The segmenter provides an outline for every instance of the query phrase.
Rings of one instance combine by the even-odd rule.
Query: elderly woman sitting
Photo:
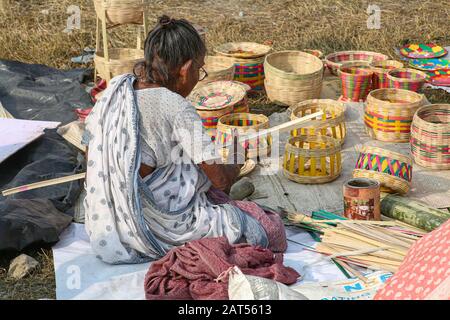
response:
[[[160,258],[171,248],[199,238],[224,236],[232,243],[244,242],[269,248],[278,252],[286,250],[286,240],[283,224],[277,214],[265,211],[254,203],[230,200],[226,194],[237,179],[240,167],[207,161],[214,146],[202,127],[200,118],[195,109],[186,98],[199,81],[206,76],[203,68],[206,49],[202,40],[191,24],[184,20],[176,20],[163,16],[145,40],[145,62],[136,75],[128,74],[114,77],[86,121],[86,130],[83,142],[87,146],[86,211],[86,228],[91,240],[92,247],[102,261],[109,263],[136,263]]]

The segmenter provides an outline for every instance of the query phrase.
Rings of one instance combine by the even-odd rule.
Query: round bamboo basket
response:
[[[234,61],[232,58],[219,56],[206,56],[205,59],[205,63],[204,68],[208,75],[205,79],[197,83],[196,89],[208,83],[215,81],[220,81],[222,80],[227,81],[231,81],[233,80],[235,68]]]
[[[300,129],[296,129],[291,132],[291,136],[306,135],[322,135],[329,136],[334,138],[343,144],[346,136],[346,129],[344,113],[344,104],[335,100],[327,99],[314,99],[312,100],[308,100],[301,102],[292,108],[290,119],[293,120],[316,112],[321,110],[325,113],[322,116],[312,121],[310,126]]]
[[[394,69],[388,72],[387,77],[389,81],[389,86],[392,88],[402,89],[414,91],[416,92],[420,90],[424,84],[428,76],[423,72],[418,70],[407,68],[402,68],[400,69]]]
[[[246,93],[245,89],[240,85],[232,81],[214,81],[194,90],[189,96],[188,98],[193,104],[201,118],[203,126],[207,129],[216,129],[219,118],[222,116],[233,112],[234,106],[241,101],[245,97]],[[210,130],[211,134],[213,138],[213,131]]]
[[[406,194],[410,189],[412,177],[412,160],[410,157],[388,150],[376,147],[368,146],[364,146],[361,151],[354,170],[353,175],[354,178],[367,178],[376,180],[380,182],[381,190],[385,192],[394,193]]]
[[[371,137],[381,141],[402,143],[400,142],[408,142],[410,138],[411,125],[414,115],[418,108],[425,104],[425,96],[412,91],[399,89],[390,89],[384,88],[375,90],[370,92],[367,99],[367,104],[365,109],[364,122],[368,133]]]
[[[340,144],[336,139],[326,136],[319,135],[315,136],[300,135],[289,139],[286,145],[284,157],[283,168],[284,175],[290,180],[304,184],[317,184],[326,183],[335,180],[340,174],[342,170],[341,161],[341,149]]]
[[[328,68],[333,75],[338,75],[338,69],[343,63],[357,61],[364,61],[370,63],[374,63],[372,62],[387,60],[388,56],[380,53],[367,51],[340,51],[342,52],[337,52],[329,54],[325,57],[325,63]]]
[[[220,146],[228,145],[227,149],[232,148],[232,140],[234,129],[239,136],[258,132],[260,130],[269,128],[269,118],[261,114],[241,113],[232,113],[234,114],[223,115],[219,120],[217,127],[216,143]],[[271,136],[269,135],[262,138],[257,138],[246,140],[239,145],[244,149],[247,159],[270,156]]]
[[[293,105],[299,102],[306,100],[319,98],[322,87],[323,75],[323,64],[321,60],[315,56],[311,54],[299,51],[282,51],[269,54],[266,58],[264,64],[264,68],[266,76],[265,81],[265,86],[268,97],[271,101],[284,105]]]
[[[450,169],[450,104],[435,104],[424,106],[418,109],[413,118],[411,129],[411,151],[415,162],[420,165],[428,168],[446,170]]]
[[[395,60],[387,60],[383,61],[377,61],[370,64],[372,68],[373,74],[372,88],[374,89],[385,88],[389,88],[389,81],[387,75],[390,70],[396,69],[404,67],[403,63]]]
[[[252,59],[265,56],[269,53],[272,48],[269,46],[257,43],[251,42],[229,42],[231,43],[226,43],[219,46],[215,48],[215,52],[220,55],[225,56],[241,59]]]
[[[133,73],[134,66],[139,62],[144,59],[144,51],[139,49],[123,48],[114,48],[112,49],[108,49],[109,56],[109,60],[105,60],[103,51],[97,51],[95,55],[94,60],[95,66],[100,77],[106,80],[122,74],[129,73]]]
[[[94,7],[98,18],[103,21],[103,17],[102,10],[105,9],[106,11],[106,20],[108,24],[113,25],[135,24],[142,25],[144,22],[144,11],[148,4],[148,0],[94,0]]]
[[[373,73],[368,62],[359,61],[357,62],[350,62],[342,64],[339,68],[338,73],[341,80],[342,95],[340,100],[345,101],[351,101],[356,102],[365,101],[369,92],[370,92],[372,84]]]
[[[249,111],[248,99],[247,94],[242,100],[234,105],[233,109],[233,113],[248,113]],[[248,94],[251,90],[251,87],[247,84],[237,81],[232,81],[235,83],[242,86]]]

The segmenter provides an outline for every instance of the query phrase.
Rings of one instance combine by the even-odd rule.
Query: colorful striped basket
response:
[[[373,77],[372,88],[374,89],[385,88],[389,88],[390,85],[388,80],[387,75],[389,71],[394,69],[403,68],[403,63],[395,60],[386,60],[384,61],[379,61],[371,63],[370,65],[372,68],[373,73]]]
[[[358,61],[362,61],[370,63],[387,60],[388,56],[380,53],[367,51],[340,51],[342,52],[337,52],[329,54],[325,57],[325,63],[328,68],[333,75],[338,75],[338,70],[340,66],[344,63]]]
[[[400,69],[394,69],[389,71],[387,76],[389,81],[389,86],[392,88],[402,89],[414,91],[416,92],[420,90],[424,84],[428,76],[423,72],[418,70],[407,68],[402,68]]]
[[[339,76],[341,80],[342,95],[340,100],[345,101],[361,102],[366,100],[367,96],[371,89],[373,74],[370,68],[369,63],[357,62],[351,62],[342,64],[338,71]]]
[[[215,49],[216,53],[222,56],[227,56],[234,59],[235,67],[234,80],[248,84],[251,88],[250,93],[260,92],[260,91],[264,90],[264,67],[263,65],[265,56],[269,53],[272,48],[269,46],[251,42],[233,42],[231,43],[227,43],[220,46]]]
[[[242,100],[234,105],[233,109],[233,113],[248,113],[249,111],[248,99],[247,94]],[[237,81],[232,81],[235,83],[242,86],[248,94],[251,90],[251,87],[247,84]]]
[[[216,129],[220,117],[233,112],[234,106],[242,101],[246,97],[246,92],[243,86],[232,81],[215,81],[204,85],[199,88],[194,89],[188,98],[193,104],[201,118],[203,126],[207,129]]]
[[[331,137],[319,135],[315,136],[299,135],[301,136],[291,137],[286,144],[284,157],[283,168],[284,175],[290,180],[298,183],[307,184],[317,184],[326,183],[335,180],[340,174],[342,170],[341,159],[341,147],[339,141]]]
[[[217,129],[216,143],[220,146],[229,146],[232,142],[233,130],[236,130],[238,135],[242,137],[243,135],[257,132],[260,130],[269,128],[269,118],[261,114],[239,113],[233,113],[221,117],[218,122]],[[246,154],[246,159],[261,157],[270,155],[271,136],[267,136],[263,138],[257,138],[245,141],[241,145]]]
[[[405,155],[381,148],[369,146],[364,146],[361,151],[354,170],[353,175],[354,178],[368,178],[376,180],[380,182],[381,190],[385,192],[394,193],[406,194],[410,189],[412,177],[412,159]]]
[[[419,108],[414,116],[411,129],[411,151],[415,162],[421,166],[433,169],[439,169],[446,170],[450,169],[450,104],[436,104],[424,106]]]
[[[315,56],[306,52],[296,51],[282,51],[269,54],[264,62],[264,66],[266,73],[265,85],[267,96],[271,101],[279,104],[292,106],[302,101],[306,100],[319,98],[321,93],[323,78],[323,64],[321,60]]]
[[[301,102],[292,108],[290,119],[293,120],[316,112],[320,110],[324,112],[323,116],[317,119],[312,121],[311,126],[305,127],[307,128],[296,129],[291,132],[291,136],[306,135],[323,135],[330,136],[338,140],[342,145],[344,142],[346,134],[346,129],[344,113],[344,103],[329,99],[314,99],[312,100],[308,100]]]
[[[371,137],[381,141],[392,142],[408,142],[410,139],[410,133],[413,117],[418,108],[424,105],[425,101],[425,96],[412,91],[400,89],[390,89],[384,88],[372,91],[369,93],[365,110],[364,121],[368,133]]]

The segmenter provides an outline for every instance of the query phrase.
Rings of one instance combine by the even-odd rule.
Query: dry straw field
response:
[[[394,48],[408,42],[417,41],[421,42],[434,41],[443,45],[450,44],[449,22],[450,10],[447,0],[368,0],[316,0],[312,1],[292,0],[152,0],[152,5],[149,9],[151,24],[155,23],[155,18],[163,13],[176,17],[182,17],[207,28],[207,43],[210,50],[217,44],[230,41],[273,41],[274,49],[318,49],[326,53],[341,50],[355,49],[378,51],[395,57]],[[0,0],[0,59],[10,59],[33,63],[38,63],[60,68],[80,67],[69,62],[71,57],[79,55],[84,47],[95,47],[95,14],[92,0]],[[52,267],[51,250],[33,254],[42,262],[43,266],[38,272],[27,279],[16,283],[6,279],[6,270],[1,268],[7,268],[9,257],[0,258],[0,298],[54,298],[54,280]],[[134,46],[136,36],[134,27],[120,27],[115,30],[111,41],[113,46]],[[81,12],[81,29],[68,34],[64,32],[69,15],[66,9],[72,5],[80,6]],[[381,9],[381,28],[373,30],[367,28],[368,15],[367,10],[369,4],[377,4]],[[428,91],[427,95],[431,101],[450,101],[448,95],[441,91]],[[253,106],[266,102],[262,99],[253,101]]]

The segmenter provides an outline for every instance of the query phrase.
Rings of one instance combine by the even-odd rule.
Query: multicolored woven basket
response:
[[[264,67],[263,65],[264,59],[257,60],[253,60],[249,62],[241,60],[235,60],[235,67],[234,80],[237,81],[242,82],[249,85],[251,89],[250,93],[257,91],[262,91],[264,88]]]
[[[241,137],[246,134],[255,133],[260,130],[269,128],[269,118],[261,114],[239,113],[234,113],[220,117],[217,127],[216,143],[220,146],[228,146],[232,143],[233,131],[236,130],[238,135]],[[242,148],[245,150],[246,155],[246,159],[252,158],[256,158],[259,156],[267,156],[270,154],[271,136],[269,136],[247,140],[241,143]]]
[[[324,135],[332,137],[338,140],[342,145],[344,142],[346,134],[346,129],[344,113],[344,103],[329,99],[313,99],[301,102],[292,108],[290,119],[293,120],[316,112],[321,110],[325,113],[321,117],[311,121],[311,125],[305,128],[296,129],[291,132],[291,136],[306,135]]]
[[[381,190],[386,192],[395,193],[406,194],[410,189],[412,177],[412,160],[410,157],[388,150],[376,147],[368,146],[364,146],[361,151],[354,170],[353,175],[354,178],[367,178],[374,179],[380,182]]]
[[[368,63],[364,64],[360,62],[352,62],[343,64],[339,69],[338,73],[341,80],[342,95],[341,100],[344,101],[351,101],[356,102],[365,101],[369,92],[370,92],[372,84],[373,72],[370,68]]]
[[[407,90],[382,88],[370,92],[367,99],[367,104],[365,109],[364,122],[369,135],[378,140],[389,142],[408,142],[410,138],[410,130],[413,117],[418,108],[425,104],[425,97],[421,94]]]
[[[388,78],[390,87],[393,88],[409,90],[417,92],[421,89],[426,80],[427,76],[424,72],[418,70],[407,68],[402,68],[400,69],[394,69],[388,72],[387,78]]]
[[[340,174],[342,170],[341,159],[341,147],[339,141],[331,137],[319,135],[313,136],[299,135],[301,136],[291,137],[286,144],[284,157],[283,168],[284,175],[290,180],[304,184],[317,184],[326,183],[335,180]]]
[[[362,61],[370,63],[387,60],[388,56],[380,53],[367,51],[340,51],[342,52],[337,52],[329,54],[326,56],[324,61],[326,65],[329,69],[332,74],[338,75],[338,70],[340,66],[344,63],[349,62]]]
[[[410,44],[406,45],[400,49],[400,53],[404,56],[408,58],[438,58],[443,56],[448,53],[446,49],[440,46],[433,43],[427,44]]]
[[[392,60],[386,60],[384,61],[380,61],[369,64],[372,68],[373,74],[372,89],[389,88],[389,81],[387,77],[388,71],[399,68],[403,68],[403,63],[398,61]]]
[[[433,169],[440,169],[445,170],[450,169],[450,104],[436,104],[424,106],[419,108],[414,116],[411,129],[411,151],[415,162],[421,166]]]

